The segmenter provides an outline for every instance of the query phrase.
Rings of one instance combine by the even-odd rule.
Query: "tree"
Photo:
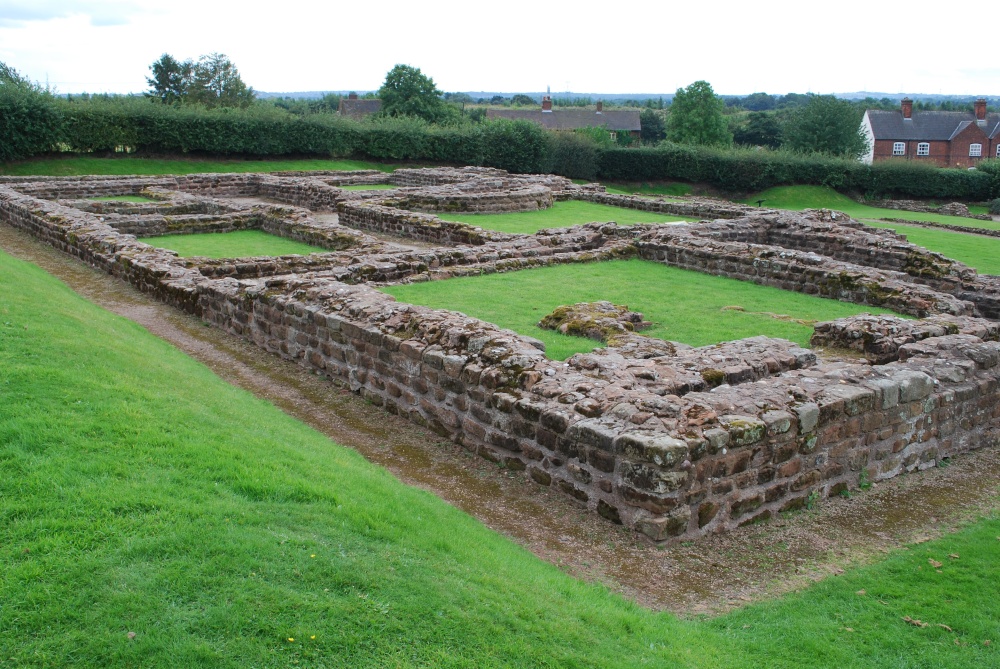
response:
[[[243,82],[236,67],[224,54],[214,53],[201,57],[194,66],[187,98],[193,102],[198,102],[210,107],[248,107],[256,97],[255,91]]]
[[[151,88],[145,95],[168,104],[183,103],[199,103],[209,107],[247,107],[256,99],[255,91],[243,82],[236,67],[224,54],[216,53],[201,56],[196,64],[189,59],[181,62],[166,53],[149,67],[153,76],[146,79]]]
[[[775,114],[761,111],[755,111],[748,114],[745,122],[734,128],[734,142],[739,145],[752,146],[760,146],[772,148],[778,148],[781,143],[781,125]]]
[[[379,96],[382,101],[382,114],[389,116],[412,116],[422,118],[430,122],[437,122],[447,117],[449,113],[441,98],[441,92],[437,88],[432,79],[422,74],[420,69],[407,65],[397,64],[387,74],[385,81],[379,91]]]
[[[830,95],[812,96],[807,104],[794,112],[785,127],[782,146],[793,150],[824,153],[834,155],[856,158],[864,154],[868,148],[868,142],[861,128],[862,111],[849,102]]]
[[[640,116],[640,138],[643,143],[656,143],[666,138],[666,126],[662,114],[657,112],[650,108],[646,108],[641,111]]]
[[[525,106],[537,106],[538,102],[534,99],[524,94],[515,94],[510,100],[510,105]]]
[[[681,88],[677,90],[670,107],[670,111],[667,121],[667,138],[675,143],[717,146],[727,146],[732,144],[732,135],[729,131],[723,113],[725,105],[721,98],[715,95],[711,85],[704,81],[696,81],[685,89]]]
[[[155,98],[166,104],[172,104],[181,102],[185,100],[190,86],[194,65],[190,59],[183,62],[177,60],[169,54],[165,53],[149,67],[153,76],[146,79],[151,91],[145,93],[146,97]]]

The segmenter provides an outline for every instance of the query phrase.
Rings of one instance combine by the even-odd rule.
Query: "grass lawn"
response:
[[[152,175],[175,174],[266,172],[279,171],[350,170],[374,169],[388,172],[394,170],[395,166],[364,161],[320,159],[308,160],[212,160],[141,158],[137,157],[104,158],[85,156],[71,156],[67,157],[37,159],[14,163],[0,164],[0,175],[23,176],[70,176],[95,174],[112,175]]]
[[[605,300],[642,312],[655,325],[642,334],[699,346],[764,334],[808,345],[813,326],[775,318],[775,313],[806,320],[828,320],[862,312],[891,313],[884,310],[810,296],[640,260],[563,265],[507,273],[387,287],[382,289],[402,301],[461,312],[545,341],[549,358],[563,359],[576,352],[588,351],[603,344],[588,339],[564,335],[537,327],[537,322],[559,305]],[[723,308],[741,306],[745,311]]]
[[[631,195],[637,193],[644,195],[653,195],[670,197],[683,196],[690,194],[692,190],[691,184],[677,182],[669,183],[658,182],[654,183],[649,183],[645,182],[639,183],[609,182],[603,182],[606,187],[607,192],[611,193]]]
[[[865,221],[874,227],[890,228],[906,236],[908,241],[940,253],[948,257],[966,264],[984,274],[1000,275],[1000,238],[973,235],[947,230],[921,227],[885,222]]]
[[[0,254],[0,524],[0,664],[13,667],[99,666],[104,667],[688,667],[748,669],[758,667],[986,667],[1000,664],[1000,582],[994,569],[1000,554],[1000,518],[985,518],[954,535],[899,551],[884,562],[826,581],[795,595],[710,620],[686,620],[645,610],[597,586],[576,581],[424,491],[402,485],[390,475],[266,403],[222,382],[207,369],[134,324],[87,303],[38,268]],[[906,623],[903,615],[929,623],[925,628]]]
[[[154,203],[159,201],[152,198],[142,196],[130,195],[120,195],[116,196],[107,196],[87,198],[94,201],[109,202],[119,202],[142,203]]]
[[[562,202],[555,202],[551,208],[542,210],[499,214],[443,213],[437,214],[443,219],[461,222],[500,232],[513,233],[532,234],[543,228],[554,228],[565,227],[592,222],[607,222],[612,221],[622,224],[674,222],[687,220],[679,217],[582,201],[571,200]]]
[[[161,248],[175,251],[182,257],[200,256],[211,258],[230,258],[260,256],[275,256],[295,254],[306,255],[313,253],[326,253],[328,250],[257,230],[244,230],[222,233],[204,233],[140,238],[139,241]]]
[[[864,205],[828,187],[802,185],[774,187],[741,201],[745,204],[755,204],[757,199],[765,199],[764,207],[797,210],[812,208],[823,208],[839,210],[856,219],[868,219],[899,218],[917,221],[936,222],[973,228],[1000,229],[1000,223],[991,221],[981,221],[969,218],[878,208]]]

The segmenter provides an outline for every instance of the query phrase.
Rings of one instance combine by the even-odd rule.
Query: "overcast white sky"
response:
[[[666,93],[704,78],[721,94],[866,91],[1000,96],[1000,66],[982,41],[960,31],[956,36],[961,45],[936,38],[937,6],[914,0],[903,6],[897,2],[844,0],[838,3],[786,2],[780,0],[693,2],[635,0],[631,2],[543,1],[289,0],[278,2],[191,0],[0,0],[0,60],[61,93],[145,91],[149,65],[166,52],[181,60],[217,51],[230,56],[248,85],[265,92],[378,89],[391,66],[400,62],[421,68],[444,91],[535,91],[607,93]]]

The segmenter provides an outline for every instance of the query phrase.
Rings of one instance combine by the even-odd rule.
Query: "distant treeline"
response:
[[[783,184],[816,184],[873,196],[887,195],[984,201],[1000,196],[1000,171],[996,162],[986,162],[977,170],[945,170],[907,162],[886,162],[867,165],[850,160],[782,151],[701,147],[666,143],[640,148],[620,148],[599,128],[580,133],[553,133],[527,121],[464,122],[445,127],[410,118],[388,118],[357,122],[328,113],[295,113],[278,105],[253,105],[244,109],[162,105],[143,98],[101,98],[65,100],[36,89],[0,85],[0,162],[13,161],[55,152],[173,154],[258,157],[298,155],[342,157],[352,156],[389,161],[410,160],[492,166],[520,173],[550,172],[576,178],[631,182],[677,180],[710,184],[726,191],[748,193]]]

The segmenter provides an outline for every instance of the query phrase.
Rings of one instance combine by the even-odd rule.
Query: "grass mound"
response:
[[[256,230],[245,230],[222,233],[208,233],[140,238],[139,241],[161,248],[175,251],[182,257],[201,256],[211,258],[231,258],[261,256],[275,256],[295,254],[306,255],[313,253],[326,253],[325,249]]]

